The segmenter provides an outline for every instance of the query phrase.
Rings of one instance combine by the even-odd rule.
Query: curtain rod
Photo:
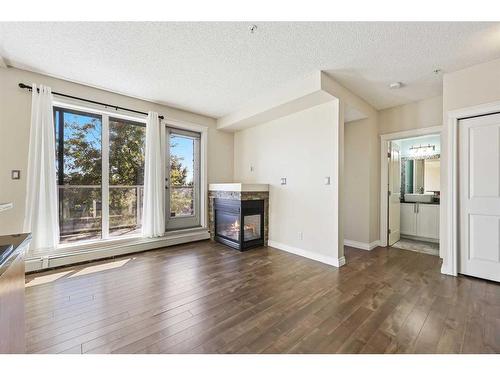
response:
[[[109,104],[91,100],[74,96],[69,95],[56,92],[52,92],[52,94],[72,99],[74,99],[94,104],[101,105],[107,107],[113,108],[118,111],[118,110],[122,110],[135,113],[144,115],[148,116],[148,113],[131,109]],[[32,90],[32,87],[23,83],[19,83],[18,86],[23,89],[26,89],[30,91]],[[164,119],[164,116],[159,116],[159,119]],[[39,91],[39,89],[36,90]]]

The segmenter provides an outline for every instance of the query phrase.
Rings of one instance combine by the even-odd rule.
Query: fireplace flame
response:
[[[241,229],[240,228],[240,224],[238,219],[236,219],[234,223],[232,225],[232,229],[237,230]]]

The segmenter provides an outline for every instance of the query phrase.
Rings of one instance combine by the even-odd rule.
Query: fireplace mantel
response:
[[[246,192],[269,192],[269,184],[262,184],[240,183],[217,183],[215,184],[209,184],[209,191],[223,191]]]

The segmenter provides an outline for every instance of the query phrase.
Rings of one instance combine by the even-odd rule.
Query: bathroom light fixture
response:
[[[389,88],[392,89],[398,89],[402,87],[404,85],[400,82],[393,82],[389,84]]]
[[[426,145],[412,146],[409,150],[411,155],[415,157],[420,157],[430,155],[434,153],[435,151],[435,145],[431,145],[430,144]]]

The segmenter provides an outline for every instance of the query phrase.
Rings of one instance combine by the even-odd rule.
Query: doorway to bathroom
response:
[[[439,133],[406,138],[394,139],[387,142],[388,189],[387,206],[387,245],[395,248],[419,252],[439,256],[440,195],[440,173],[441,163],[440,158],[441,142]]]

